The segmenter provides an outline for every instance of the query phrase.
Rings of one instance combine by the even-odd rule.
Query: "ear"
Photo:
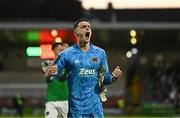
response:
[[[78,36],[77,30],[75,29],[74,31],[74,35],[77,36]]]

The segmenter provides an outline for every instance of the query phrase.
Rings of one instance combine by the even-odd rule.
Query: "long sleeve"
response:
[[[103,84],[106,85],[111,84],[112,79],[112,75],[110,74],[107,62],[107,57],[105,52],[103,52],[102,57],[102,66],[104,69],[104,74],[105,72],[104,77],[104,79]]]
[[[60,54],[56,60],[55,60],[54,64],[57,65],[57,74],[52,77],[59,78],[66,78],[64,77],[66,73],[65,70],[65,59],[62,53],[60,53]]]

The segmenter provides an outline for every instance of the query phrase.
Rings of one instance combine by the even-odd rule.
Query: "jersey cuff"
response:
[[[112,76],[111,77],[111,83],[115,82],[117,79]]]

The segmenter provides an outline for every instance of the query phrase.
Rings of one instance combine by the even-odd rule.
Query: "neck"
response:
[[[77,46],[78,46],[80,50],[85,51],[87,51],[89,49],[90,45],[90,43],[77,42]]]

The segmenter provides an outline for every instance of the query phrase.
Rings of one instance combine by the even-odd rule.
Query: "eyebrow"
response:
[[[88,25],[83,24],[81,27],[88,26],[86,27],[90,27],[92,26]]]

